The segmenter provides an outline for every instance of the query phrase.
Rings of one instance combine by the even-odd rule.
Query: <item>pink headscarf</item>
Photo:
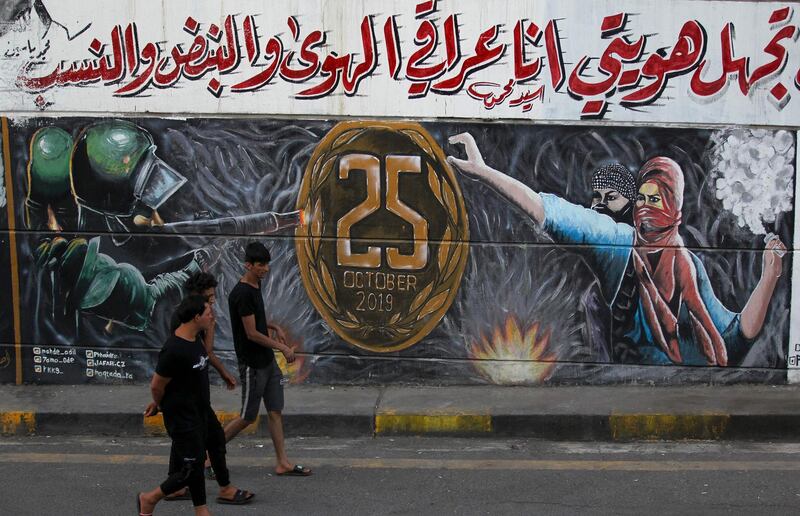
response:
[[[709,365],[727,366],[727,349],[699,293],[696,270],[690,252],[685,249],[683,241],[678,232],[682,213],[684,182],[682,170],[677,163],[667,157],[656,157],[646,162],[640,170],[638,184],[653,183],[658,186],[663,205],[662,209],[638,203],[634,209],[634,224],[636,231],[635,247],[633,252],[634,266],[639,282],[639,291],[647,321],[654,339],[674,363],[682,363],[678,335],[678,317],[682,303],[687,307],[696,342],[700,345]],[[660,254],[655,266],[649,259],[655,252]]]

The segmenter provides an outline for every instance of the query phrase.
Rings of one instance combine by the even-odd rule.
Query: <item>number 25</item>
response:
[[[350,231],[351,227],[379,209],[381,205],[380,158],[365,154],[350,154],[340,158],[339,171],[339,179],[348,179],[352,170],[363,170],[365,174],[367,195],[366,199],[342,217],[337,224],[337,261],[339,265],[366,268],[380,268],[382,255],[380,247],[368,247],[367,253],[353,253],[351,247]],[[401,156],[391,155],[386,157],[386,208],[413,226],[414,249],[412,255],[402,255],[398,248],[387,247],[387,261],[390,268],[405,270],[417,270],[424,267],[428,260],[428,223],[422,216],[399,199],[399,174],[404,173],[421,173],[421,158],[417,156]]]

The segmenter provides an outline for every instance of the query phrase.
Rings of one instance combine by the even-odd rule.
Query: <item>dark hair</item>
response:
[[[184,285],[187,294],[201,294],[205,291],[217,287],[218,283],[214,276],[206,272],[198,272],[189,277],[186,281]]]
[[[186,297],[182,300],[176,309],[174,316],[181,325],[192,321],[195,317],[203,314],[206,309],[207,301],[204,296],[194,294]]]
[[[251,242],[247,244],[245,251],[245,262],[253,264],[259,263],[266,264],[270,262],[271,258],[269,251],[261,242]]]

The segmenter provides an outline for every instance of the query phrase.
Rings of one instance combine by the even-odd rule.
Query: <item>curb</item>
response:
[[[723,414],[692,415],[652,414],[621,414],[609,416],[609,425],[613,441],[640,440],[684,440],[688,439],[711,440],[719,440],[725,433],[730,421],[730,416]]]
[[[14,411],[12,412],[4,412],[0,413],[0,434],[5,435],[13,435],[22,432],[30,434],[36,431],[36,415],[32,412]]]
[[[283,414],[285,434],[293,436],[337,437],[412,436],[440,436],[538,438],[560,441],[570,440],[577,441],[731,440],[797,440],[800,435],[800,414],[730,414],[720,413],[698,414],[661,414],[655,413],[596,415],[552,414],[505,415],[437,413],[399,413],[388,411],[372,415],[326,414]],[[7,436],[48,435],[100,435],[141,437],[166,435],[161,414],[147,418],[135,413],[68,413],[11,411],[0,413],[0,434]],[[259,417],[255,424],[243,431],[244,435],[267,438],[269,434],[266,417]],[[239,414],[232,412],[216,412],[223,425]]]
[[[64,436],[93,435],[136,437],[162,437],[167,435],[162,414],[151,417],[145,417],[140,413],[64,413],[20,411],[0,412],[0,436],[60,435]],[[372,416],[296,414],[284,414],[283,419],[284,432],[288,435],[327,437],[357,437],[374,435],[374,422]],[[269,437],[267,416],[259,416],[253,425],[242,430],[241,435],[261,437]],[[238,412],[216,411],[217,417],[223,425],[238,416]]]
[[[433,434],[446,435],[459,434],[463,435],[472,434],[491,434],[493,426],[491,415],[469,414],[397,414],[393,412],[375,414],[375,435],[429,435]]]

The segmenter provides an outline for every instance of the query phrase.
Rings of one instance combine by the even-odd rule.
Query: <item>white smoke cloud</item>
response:
[[[795,145],[793,134],[786,130],[770,131],[759,129],[726,129],[714,132],[711,140],[714,145],[711,155],[711,177],[714,182],[716,198],[722,201],[723,207],[735,216],[740,227],[747,228],[755,234],[767,234],[766,224],[774,223],[778,215],[791,210],[794,191],[794,167]]]

